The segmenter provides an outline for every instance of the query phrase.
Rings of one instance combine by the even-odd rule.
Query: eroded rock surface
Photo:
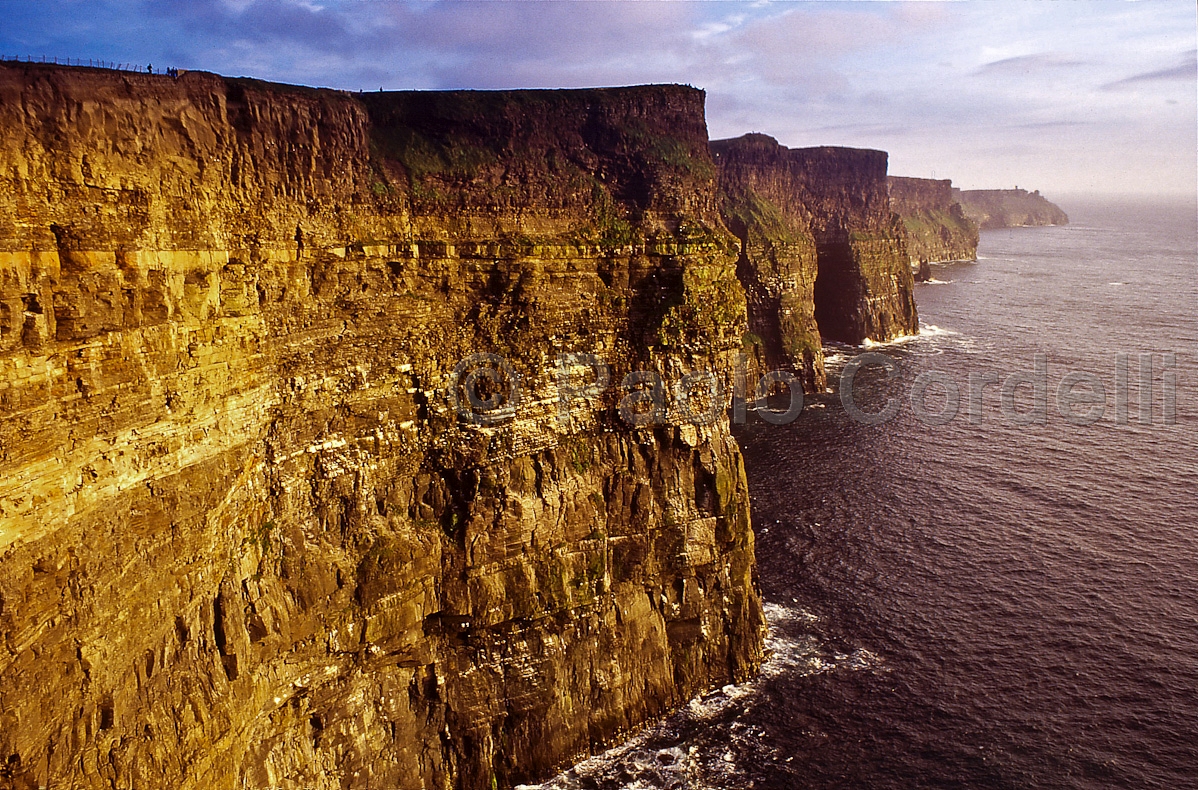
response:
[[[741,239],[742,253],[738,271],[747,294],[750,328],[770,368],[788,364],[802,371],[808,387],[819,391],[824,385],[821,338],[857,344],[867,339],[882,341],[917,331],[918,319],[913,294],[913,282],[899,219],[891,212],[886,177],[887,153],[879,151],[832,147],[788,149],[767,135],[751,134],[736,139],[712,141],[711,149],[720,171],[723,216],[730,229]]]
[[[538,777],[667,712],[706,688],[750,677],[761,663],[763,631],[743,463],[726,417],[738,362],[797,370],[810,390],[825,386],[821,337],[858,344],[917,330],[904,230],[889,205],[885,152],[830,148],[788,150],[762,134],[708,145],[701,92],[673,85],[604,90],[348,94],[188,72],[179,78],[8,63],[0,66],[0,761],[0,786],[239,788],[492,788]]]
[[[724,415],[725,387],[706,402],[677,399],[639,428],[618,416],[619,382],[632,370],[654,371],[671,383],[702,370],[726,383],[747,329],[744,294],[736,278],[737,243],[722,227],[699,90],[668,86],[590,91],[352,95],[189,73],[177,78],[7,64],[0,67],[0,766],[10,786],[146,788],[488,788],[542,775],[712,686],[749,677],[761,661],[763,619],[753,580],[753,545],[743,464]],[[459,413],[462,360],[480,352],[498,356],[497,397],[518,377],[519,401],[487,425]],[[560,407],[557,380],[595,380],[589,363],[558,369],[561,352],[591,353],[609,365],[613,386]],[[816,238],[861,260],[897,255],[883,229],[855,241],[839,226]],[[914,317],[883,304],[845,323],[863,333],[900,331]],[[891,274],[862,267],[862,288]],[[862,211],[878,205],[866,189]]]
[[[889,180],[891,207],[902,220],[908,254],[913,268],[926,268],[926,264],[976,259],[978,228],[965,214],[957,199],[950,180],[937,180],[890,176]]]

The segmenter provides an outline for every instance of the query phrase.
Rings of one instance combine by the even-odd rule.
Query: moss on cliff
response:
[[[601,238],[618,239],[629,234],[611,233],[615,222],[663,221],[680,211],[711,220],[710,208],[693,204],[696,197],[710,193],[714,175],[702,122],[702,92],[678,86],[648,86],[639,88],[537,91],[478,91],[369,93],[357,96],[369,115],[372,147],[384,161],[384,169],[406,179],[416,198],[416,211],[503,212],[530,205],[561,213],[581,225],[574,230],[584,234],[587,226],[600,231]],[[628,216],[612,217],[612,207],[617,207]]]
[[[866,339],[883,340],[915,331],[918,324],[903,241],[888,205],[885,152],[836,148],[788,149],[766,135],[754,134],[731,140],[713,141],[711,147],[720,171],[723,215],[727,225],[742,240],[738,276],[746,291],[750,329],[762,339],[761,364],[770,367],[789,367],[800,372],[808,390],[823,391],[824,385],[821,337],[858,344]]]
[[[896,177],[889,177],[891,207],[902,218],[904,235],[908,254],[913,267],[928,263],[975,259],[978,240],[978,226],[965,215],[950,181]]]

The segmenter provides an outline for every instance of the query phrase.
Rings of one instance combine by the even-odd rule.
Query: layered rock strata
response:
[[[1013,227],[1063,225],[1068,224],[1068,214],[1042,196],[1038,190],[1031,192],[1017,188],[1009,190],[954,190],[954,196],[962,205],[965,215],[983,230]]]
[[[720,172],[721,207],[726,224],[742,240],[738,274],[747,294],[750,329],[769,367],[790,365],[801,371],[808,388],[823,390],[824,380],[821,338],[856,344],[869,340],[882,341],[917,331],[918,323],[911,273],[901,225],[889,206],[886,152],[832,147],[789,149],[763,134],[749,134],[736,139],[712,141],[711,149]]]
[[[928,264],[975,259],[978,241],[978,226],[966,216],[955,196],[951,181],[890,176],[889,181],[891,208],[902,220],[906,246],[912,267],[926,280],[928,275]]]
[[[715,685],[748,678],[761,662],[763,619],[753,580],[753,545],[743,464],[725,415],[732,364],[747,330],[735,241],[723,228],[699,91],[673,86],[585,91],[354,95],[191,73],[169,77],[7,64],[0,66],[0,769],[8,786],[136,788],[488,788],[541,776]],[[839,310],[834,335],[850,339],[906,331],[915,308],[895,298],[897,244],[873,185],[885,155],[869,153],[869,179],[860,181],[843,155],[820,155],[868,226],[860,237],[840,220],[811,215],[816,254],[856,262],[852,280],[868,307]],[[635,370],[643,383],[617,386]]]

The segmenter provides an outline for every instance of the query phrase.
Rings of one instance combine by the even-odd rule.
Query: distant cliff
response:
[[[1021,189],[1005,190],[954,190],[954,195],[961,204],[966,216],[982,229],[992,229],[1012,227],[1058,225],[1068,224],[1068,216],[1060,208],[1043,197],[1038,190],[1030,193]]]
[[[889,180],[891,207],[902,220],[907,249],[912,266],[920,270],[926,280],[928,263],[975,259],[978,240],[978,226],[966,216],[949,181],[890,176]]]
[[[760,343],[768,367],[790,364],[802,371],[808,387],[820,390],[824,385],[821,338],[851,343],[890,339],[919,329],[910,269],[900,227],[890,208],[886,178],[887,154],[880,151],[827,147],[789,150],[767,135],[752,134],[733,139],[713,141],[710,145],[720,173],[721,212],[727,225],[742,241],[737,273],[747,293],[749,328]]]

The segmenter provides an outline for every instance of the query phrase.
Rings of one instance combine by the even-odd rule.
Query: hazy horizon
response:
[[[835,145],[887,150],[894,175],[949,179],[963,189],[1023,187],[1053,197],[1100,195],[1194,197],[1198,175],[1198,37],[1193,1],[1058,3],[1019,2],[565,3],[347,2],[343,0],[49,0],[3,0],[8,23],[0,33],[0,54],[128,61],[349,90],[562,88],[655,83],[690,84],[706,90],[709,134],[714,139],[761,131],[792,147]]]

